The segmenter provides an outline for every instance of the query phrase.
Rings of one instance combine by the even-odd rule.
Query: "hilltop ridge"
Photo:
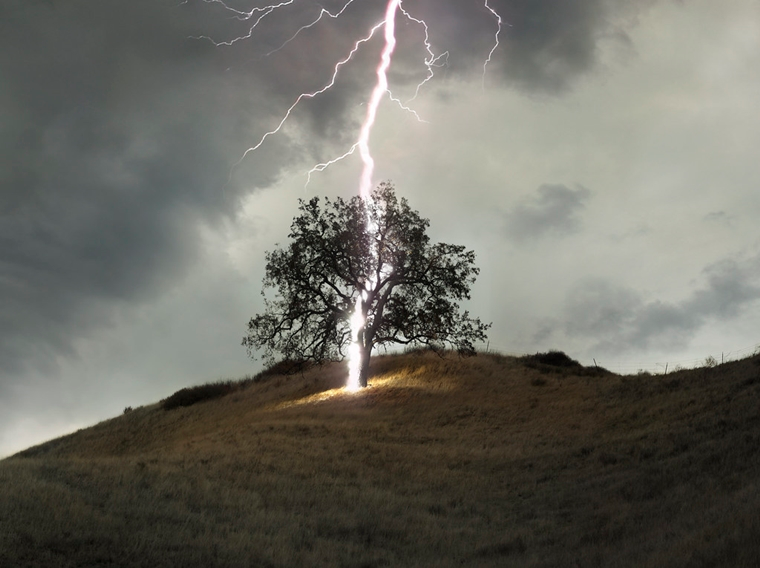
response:
[[[271,375],[229,390],[227,395],[166,411],[160,403],[151,404],[73,434],[30,448],[0,463],[0,510],[11,512],[0,519],[0,565],[121,566],[282,566],[305,565],[362,566],[408,565],[429,566],[479,565],[508,566],[600,565],[639,566],[750,566],[760,554],[759,488],[760,462],[760,357],[661,376],[620,376],[559,357],[482,355],[466,359],[413,353],[373,357],[370,387],[354,394],[344,391],[345,365],[315,367],[290,376]]]
[[[177,451],[196,438],[208,439],[210,433],[234,430],[266,419],[297,420],[303,418],[333,420],[336,424],[354,418],[366,420],[368,416],[352,416],[357,410],[391,407],[397,412],[410,413],[421,420],[432,410],[445,416],[451,405],[459,408],[467,402],[478,405],[483,412],[508,403],[504,398],[516,399],[538,393],[535,386],[549,386],[542,391],[550,392],[562,383],[549,380],[570,376],[613,376],[604,369],[586,368],[560,352],[532,355],[521,358],[484,354],[475,358],[461,358],[451,352],[442,357],[421,350],[410,354],[375,356],[372,362],[373,380],[369,388],[354,393],[346,392],[342,387],[345,382],[345,364],[337,363],[280,373],[265,370],[259,377],[220,385],[233,388],[218,389],[223,395],[205,395],[208,399],[162,412],[170,398],[127,411],[122,415],[20,452],[18,457],[101,457]],[[509,380],[514,373],[533,376],[528,385],[513,383]],[[210,383],[180,390],[174,396],[215,386]]]

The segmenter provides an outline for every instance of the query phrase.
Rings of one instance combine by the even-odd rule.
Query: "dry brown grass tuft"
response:
[[[412,353],[373,359],[371,387],[353,395],[342,390],[346,367],[335,364],[293,375],[271,375],[216,399],[166,412],[157,404],[141,407],[77,433],[43,444],[0,462],[0,566],[508,566],[756,566],[760,553],[760,454],[760,357],[666,376],[622,377],[566,364],[559,373],[544,368],[552,363],[489,355],[468,359]]]

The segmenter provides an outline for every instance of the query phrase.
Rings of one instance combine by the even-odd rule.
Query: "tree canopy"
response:
[[[251,318],[243,342],[252,357],[255,350],[263,349],[266,360],[274,362],[276,352],[287,359],[321,362],[345,358],[352,341],[356,340],[361,354],[360,383],[366,387],[370,355],[374,347],[388,344],[425,345],[437,351],[451,347],[463,355],[475,355],[474,343],[486,341],[486,331],[490,326],[460,310],[459,302],[470,298],[470,288],[480,271],[475,265],[475,253],[462,246],[441,243],[431,244],[427,232],[429,221],[410,208],[406,199],[397,199],[393,185],[386,182],[379,185],[367,201],[358,196],[346,201],[340,198],[321,206],[319,198],[299,202],[299,214],[292,222],[288,246],[266,253],[266,271],[263,283],[265,311]],[[357,338],[352,337],[351,318],[358,305],[363,322]],[[274,298],[267,297],[266,291],[275,290]]]

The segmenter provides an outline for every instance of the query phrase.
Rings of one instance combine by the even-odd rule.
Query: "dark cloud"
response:
[[[729,259],[709,265],[703,272],[707,284],[680,302],[645,301],[642,295],[628,288],[615,285],[603,280],[588,279],[580,282],[569,292],[565,310],[564,332],[571,336],[582,336],[598,340],[594,349],[607,352],[621,352],[654,347],[673,348],[686,346],[696,332],[711,321],[728,320],[737,316],[743,308],[760,299],[760,256],[742,260]]]
[[[224,77],[224,59],[210,46],[187,38],[198,27],[167,3],[136,1],[120,5],[87,2],[49,3],[26,1],[4,4],[0,40],[0,98],[6,111],[0,123],[0,143],[4,157],[0,167],[0,370],[13,373],[33,358],[43,362],[46,353],[65,351],[72,340],[95,325],[106,323],[115,307],[154,296],[175,285],[196,255],[198,226],[234,214],[244,189],[239,179],[225,186],[230,166],[240,154],[249,133],[244,129],[257,117],[250,112],[251,100],[236,94],[232,86],[252,86],[241,79]],[[248,187],[266,186],[274,179],[283,162],[261,161],[246,170]],[[287,157],[287,147],[277,150]],[[263,117],[272,111],[264,106]]]
[[[500,81],[529,92],[559,93],[567,90],[577,77],[592,69],[597,62],[599,41],[613,37],[621,46],[630,45],[630,40],[622,27],[613,25],[617,2],[609,2],[602,0],[491,0],[488,4],[501,15],[504,22],[500,38],[500,48],[495,54],[489,70],[489,81]],[[455,73],[473,74],[481,71],[484,58],[493,46],[496,21],[482,1],[479,7],[470,2],[449,3],[443,11],[438,0],[419,0],[409,4],[409,9],[436,24],[431,27],[431,38],[437,52],[450,51],[449,70]]]
[[[604,280],[588,279],[580,282],[569,292],[565,310],[566,324],[566,332],[571,335],[577,335],[602,337],[608,334],[619,334],[624,327],[628,324],[637,310],[641,308],[642,302],[640,295],[630,289],[614,285]]]
[[[596,45],[605,22],[604,4],[597,0],[572,0],[559,2],[552,0],[522,0],[500,2],[498,8],[510,25],[505,31],[505,53],[509,55],[500,59],[502,72],[507,79],[526,89],[557,92],[566,89],[578,75],[592,68],[596,58]]]
[[[573,190],[561,184],[543,184],[537,190],[536,195],[519,204],[510,212],[506,216],[506,230],[509,237],[516,241],[524,241],[536,239],[549,235],[561,236],[571,234],[578,231],[581,223],[577,213],[584,208],[584,203],[588,198],[590,194],[589,190],[580,186]]]

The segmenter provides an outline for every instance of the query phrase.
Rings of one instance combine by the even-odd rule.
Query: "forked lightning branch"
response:
[[[372,26],[365,35],[357,39],[347,54],[333,64],[332,71],[323,86],[315,90],[299,94],[274,127],[263,134],[256,143],[244,151],[235,165],[239,165],[247,156],[265,144],[268,138],[280,132],[298,105],[306,100],[315,98],[333,88],[341,71],[372,38],[382,30],[385,42],[377,68],[377,80],[367,104],[367,113],[356,141],[346,151],[332,159],[314,166],[308,173],[308,177],[354,154],[358,149],[364,166],[360,184],[360,194],[366,198],[371,191],[374,163],[369,147],[370,137],[380,103],[385,96],[417,120],[423,120],[410,105],[418,96],[421,90],[435,75],[436,70],[446,65],[449,55],[448,50],[436,55],[431,44],[428,24],[405,8],[403,0],[388,0],[383,19]],[[392,64],[392,58],[396,43],[395,28],[398,15],[421,28],[423,35],[422,42],[426,56],[421,63],[425,70],[425,76],[416,86],[413,97],[405,102],[394,96],[388,83],[387,73]],[[288,0],[262,7],[255,7],[248,11],[232,8],[222,0],[202,0],[206,3],[220,5],[237,20],[251,22],[246,34],[228,40],[220,41],[207,36],[199,36],[195,38],[208,40],[218,47],[229,46],[253,37],[258,27],[266,24],[266,18],[276,12],[295,4],[297,0]],[[360,4],[363,0],[347,0],[341,8],[332,12],[322,7],[314,19],[301,27],[292,35],[284,39],[278,47],[264,54],[268,56],[279,51],[295,40],[302,32],[315,26],[325,19],[339,19],[355,4]],[[494,18],[494,43],[483,62],[483,78],[494,53],[499,46],[499,39],[503,22],[501,16],[484,0],[483,6]]]

